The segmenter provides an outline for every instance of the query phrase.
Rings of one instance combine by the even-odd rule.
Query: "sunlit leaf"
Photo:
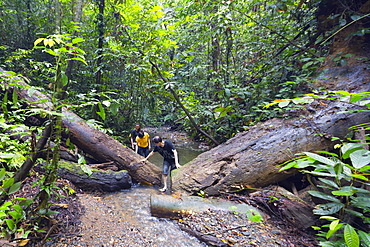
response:
[[[337,162],[334,161],[323,156],[313,153],[308,152],[304,152],[304,154],[305,154],[313,159],[314,159],[324,164],[331,165],[329,166],[334,166]]]
[[[370,151],[363,149],[361,150],[357,150],[351,153],[350,156],[351,161],[353,166],[357,169],[359,169],[369,164],[370,164]]]
[[[15,222],[13,220],[9,219],[5,219],[5,221],[7,225],[10,230],[14,230],[15,224]]]
[[[332,194],[338,196],[351,196],[357,192],[358,190],[355,188],[351,186],[344,186],[346,187],[342,187],[340,190],[332,191]]]
[[[34,42],[34,46],[36,46],[44,40],[46,39],[44,38],[39,38],[35,41]]]
[[[89,166],[85,164],[83,164],[82,166],[81,164],[81,169],[89,176],[93,175],[92,174],[92,170],[91,170],[90,166]]]
[[[359,238],[357,233],[353,227],[351,225],[347,224],[344,229],[344,238],[346,243],[348,247],[358,247],[360,244]]]

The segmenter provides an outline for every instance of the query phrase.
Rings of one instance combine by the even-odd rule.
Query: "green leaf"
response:
[[[61,77],[62,80],[62,84],[64,88],[68,83],[69,80],[67,75],[63,72],[62,74],[61,72],[62,79]]]
[[[81,164],[81,169],[89,176],[91,176],[92,172],[91,168],[89,168],[91,167],[85,164],[83,164],[82,166]]]
[[[354,210],[351,210],[347,208],[345,210],[346,214],[347,213],[355,216],[361,218],[364,216],[363,214]]]
[[[69,60],[73,60],[80,61],[86,65],[89,65],[87,63],[83,58],[79,57],[72,57],[74,58],[70,58]]]
[[[316,191],[308,191],[308,193],[312,196],[326,200],[339,203],[340,201],[340,200],[333,196],[322,192]]]
[[[350,99],[351,104],[352,103],[355,103],[359,101],[364,98],[365,98],[365,96],[357,95],[352,95]]]
[[[369,164],[370,162],[370,151],[363,149],[361,150],[357,150],[351,153],[350,156],[351,161],[353,166],[357,169],[359,169]]]
[[[370,180],[369,179],[363,175],[359,174],[351,174],[350,176],[354,178],[359,179],[366,181]]]
[[[366,247],[370,247],[370,234],[359,230],[358,233],[363,245]]]
[[[99,112],[95,112],[103,119],[101,120],[105,120],[106,116],[105,111],[101,103],[99,102],[98,104]]]
[[[17,90],[13,90],[12,99],[13,104],[16,105],[18,102],[18,97]]]
[[[336,154],[331,152],[325,151],[315,151],[318,153],[330,155],[334,157],[340,157]]]
[[[16,212],[17,211],[12,211],[8,213],[17,221],[22,218],[22,213]]]
[[[358,170],[362,172],[370,171],[370,165],[367,165],[363,167]]]
[[[337,177],[337,175],[335,174],[333,174],[325,172],[319,172],[309,171],[305,171],[303,172],[307,173],[317,176],[332,177]]]
[[[359,247],[360,245],[359,237],[357,233],[353,227],[351,225],[347,224],[344,229],[344,238],[346,243],[348,247]]]
[[[22,182],[17,182],[10,186],[8,193],[9,195],[14,193],[18,191],[20,189],[21,183]]]
[[[297,161],[292,161],[294,162],[291,162],[282,167],[279,171],[280,172],[286,170],[287,170],[294,167],[298,164]]]
[[[361,18],[359,15],[352,15],[351,18],[354,22],[355,21]]]
[[[331,223],[329,227],[329,231],[327,232],[326,237],[328,239],[336,232],[345,224],[343,223],[338,223],[341,221],[338,219],[332,222]]]
[[[55,211],[49,211],[44,214],[46,215],[51,215],[58,214],[61,212]]]
[[[332,160],[317,154],[308,152],[305,152],[303,153],[315,160],[324,164],[331,165],[329,166],[333,166],[338,162],[335,162]]]
[[[76,44],[84,41],[84,39],[79,37],[75,38],[74,38],[71,43],[74,44]]]
[[[282,108],[288,106],[290,102],[291,101],[285,100],[287,101],[283,101],[279,102],[278,106]]]
[[[338,189],[340,188],[338,186],[334,181],[322,178],[318,178],[321,182],[333,188]]]
[[[1,168],[0,171],[0,181],[3,181],[5,177],[6,172],[5,168]]]
[[[349,158],[351,153],[357,150],[363,149],[363,144],[359,143],[344,143],[341,148],[342,155],[343,159],[345,159]]]
[[[351,204],[356,207],[359,208],[365,209],[366,208],[370,208],[370,197],[353,197],[351,201]]]
[[[36,90],[34,87],[30,87],[27,91],[28,96],[31,97],[33,96],[31,95],[35,94],[33,93],[37,91]]]
[[[263,218],[261,214],[257,211],[253,209],[249,209],[246,213],[248,219],[254,222],[258,223],[263,221]]]
[[[2,186],[4,187],[2,188],[6,188],[4,189],[8,188],[14,184],[14,178],[11,178],[9,179],[5,181],[4,181]]]
[[[342,207],[343,209],[344,204],[340,203],[329,203],[325,204],[317,205],[315,209],[313,210],[314,214],[321,215],[331,215],[337,213]]]
[[[14,210],[18,212],[23,212],[23,210],[21,206],[17,204],[14,204],[13,207]]]
[[[15,224],[15,222],[13,220],[9,219],[5,219],[7,225],[10,230],[14,230]]]
[[[338,196],[351,196],[357,192],[358,190],[355,188],[351,186],[344,186],[346,187],[342,187],[340,190],[332,191],[332,194]]]

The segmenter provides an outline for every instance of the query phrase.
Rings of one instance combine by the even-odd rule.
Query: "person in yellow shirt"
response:
[[[150,138],[149,134],[141,130],[136,138],[136,143],[137,143],[135,152],[142,156],[147,157],[149,153],[149,151],[151,147],[150,142]]]

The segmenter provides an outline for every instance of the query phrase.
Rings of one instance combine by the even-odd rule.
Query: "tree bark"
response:
[[[266,213],[271,215],[275,215],[285,222],[289,222],[296,227],[301,230],[307,230],[313,226],[318,219],[318,217],[313,215],[313,206],[310,205],[302,200],[297,196],[293,194],[281,187],[275,186],[271,186],[259,191],[255,192],[249,195],[248,199],[257,202],[260,206]]]
[[[182,218],[193,213],[202,212],[206,211],[210,209],[219,210],[223,210],[241,213],[247,213],[251,209],[252,209],[260,213],[261,215],[266,216],[265,214],[261,212],[256,208],[247,204],[243,203],[236,203],[220,199],[204,198],[197,196],[190,196],[184,195],[175,197],[170,195],[152,195],[150,199],[150,209],[152,216],[163,218],[178,219]]]
[[[132,184],[131,176],[129,176],[128,172],[124,170],[118,171],[102,171],[97,169],[91,168],[91,175],[89,175],[83,171],[82,166],[78,164],[61,161],[59,163],[59,168],[57,174],[61,177],[70,181],[77,187],[85,191],[97,191],[112,192],[131,188]]]
[[[344,139],[348,132],[348,128],[357,124],[370,122],[370,112],[363,112],[359,114],[337,114],[337,112],[348,108],[349,104],[337,102],[326,103],[320,102],[315,114],[290,120],[278,119],[273,119],[252,127],[246,132],[237,134],[234,138],[200,155],[195,159],[173,173],[173,189],[183,191],[192,194],[202,191],[209,195],[216,195],[226,192],[238,191],[250,188],[260,188],[286,179],[294,174],[294,170],[279,172],[279,165],[295,157],[294,154],[308,151],[313,152],[319,150],[332,150],[335,143],[331,142],[331,137],[338,137]]]
[[[92,128],[82,119],[72,112],[68,111],[63,111],[63,126],[68,129],[68,135],[70,138],[71,142],[86,153],[91,155],[98,161],[102,163],[106,162],[113,161],[113,165],[117,166],[121,170],[127,170],[135,181],[159,185],[161,172],[160,168],[149,162],[139,162],[143,158],[126,146],[123,145],[116,140],[110,137],[104,133]]]

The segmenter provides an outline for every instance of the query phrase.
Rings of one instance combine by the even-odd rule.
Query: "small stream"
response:
[[[142,129],[150,134],[150,140],[155,136],[161,136],[163,140],[169,140],[172,142],[178,153],[180,165],[184,165],[192,160],[196,157],[203,152],[207,150],[201,143],[195,142],[184,133],[180,132],[175,132],[169,131],[169,128],[162,128],[161,129],[157,128],[152,128]],[[159,154],[155,153],[152,157],[149,158],[149,161],[158,166],[162,168],[163,161],[163,157]],[[151,147],[153,148],[154,143]]]
[[[130,189],[118,192],[105,194],[100,197],[93,197],[87,194],[79,195],[82,203],[85,206],[86,212],[81,218],[82,226],[83,243],[87,246],[118,246],[141,247],[197,247],[208,246],[197,239],[180,230],[177,224],[171,220],[158,218],[151,216],[150,209],[150,195],[159,193],[151,187],[136,186]]]
[[[166,219],[162,219],[151,216],[150,209],[150,196],[160,194],[155,188],[139,185],[135,185],[130,189],[117,192],[104,194],[99,197],[94,197],[89,194],[83,194],[79,195],[82,204],[87,212],[81,217],[83,242],[87,246],[101,246],[158,247],[197,247],[208,246],[195,238],[182,231],[174,221]],[[192,141],[184,134],[180,132],[170,132],[166,129],[159,130],[153,128],[144,130],[150,134],[151,139],[158,134],[165,140],[170,140],[174,145],[179,155],[180,164],[183,165],[190,161],[205,150],[199,148],[200,144]],[[162,168],[163,159],[160,154],[155,154],[148,160]]]

